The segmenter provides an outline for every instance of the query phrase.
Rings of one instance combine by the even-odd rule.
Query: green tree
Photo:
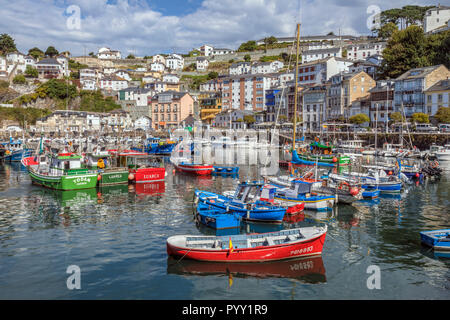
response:
[[[243,59],[245,60],[243,61],[250,62],[251,60],[251,56],[249,54],[245,54],[247,55],[244,55]]]
[[[389,119],[394,123],[406,122],[405,121],[405,119],[400,112],[394,112],[389,115]]]
[[[27,82],[25,76],[21,75],[16,75],[13,79],[13,83],[16,84],[26,84]]]
[[[135,56],[133,54],[129,54],[126,58],[127,59],[135,59]]]
[[[53,57],[59,54],[58,50],[56,50],[56,48],[52,46],[49,46],[45,52],[45,54],[46,56]]]
[[[276,43],[278,42],[276,41],[278,41],[276,37],[272,36],[264,38],[264,43],[267,45],[272,45]]]
[[[32,67],[31,65],[27,65],[25,72],[25,75],[33,78],[37,78],[38,77],[38,73],[37,69]]]
[[[257,46],[256,41],[251,40],[241,44],[238,49],[238,53],[239,52],[253,51],[257,49]]]
[[[450,107],[440,107],[434,116],[436,120],[440,123],[450,123]]]
[[[7,34],[5,33],[0,35],[0,54],[2,54],[4,55],[8,53],[17,51],[16,45],[14,39],[10,36]]]
[[[429,116],[427,114],[423,113],[414,113],[411,118],[411,122],[418,123],[429,123]]]
[[[441,32],[434,34],[428,35],[426,43],[427,54],[430,64],[431,65],[435,65],[444,64],[448,68],[450,68],[450,30],[446,30],[448,31]]]
[[[36,47],[29,49],[28,54],[29,55],[33,57],[34,59],[38,59],[44,57],[44,52],[38,48]]]
[[[243,119],[244,122],[248,124],[252,124],[256,122],[255,118],[251,115],[245,115]]]
[[[389,22],[384,25],[378,30],[377,29],[378,37],[384,39],[389,39],[394,33],[394,32],[398,31],[398,27],[396,24],[392,22]]]
[[[370,118],[365,114],[361,113],[350,117],[349,119],[350,123],[357,124],[362,124],[368,122],[370,122]]]
[[[411,26],[403,30],[394,32],[392,36],[388,41],[387,45],[383,52],[383,61],[380,69],[382,78],[383,77],[395,78],[409,70],[415,68],[428,66],[429,64],[426,47],[426,39],[422,29],[417,26]]]
[[[212,71],[208,73],[208,75],[207,79],[209,80],[217,78],[219,74],[217,73],[219,72]]]

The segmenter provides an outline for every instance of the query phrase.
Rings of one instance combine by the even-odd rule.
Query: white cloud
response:
[[[346,34],[370,34],[365,22],[369,16],[366,11],[371,2],[364,0],[351,0],[347,1],[327,0],[204,0],[201,6],[192,13],[180,17],[167,15],[152,9],[145,0],[117,0],[113,2],[105,0],[43,0],[39,1],[27,0],[0,0],[0,33],[10,33],[16,41],[18,48],[24,51],[36,46],[44,50],[51,44],[59,50],[69,50],[75,55],[83,54],[85,49],[89,52],[105,46],[120,50],[124,53],[135,52],[139,55],[154,54],[160,52],[185,52],[204,43],[222,47],[236,48],[242,42],[267,36],[294,36],[296,22],[301,20],[301,35],[324,34],[330,32]],[[81,10],[81,30],[68,30],[66,23],[69,15],[64,11],[71,5],[78,5]],[[406,0],[400,0],[393,4],[386,0],[381,0],[378,4],[382,10],[411,3]]]

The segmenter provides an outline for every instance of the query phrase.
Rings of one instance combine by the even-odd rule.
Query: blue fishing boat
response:
[[[21,140],[14,140],[10,138],[9,142],[3,143],[3,146],[6,150],[4,154],[4,160],[8,162],[19,162],[24,158],[32,156],[33,150],[34,149],[26,148],[24,145]]]
[[[163,155],[170,155],[174,149],[176,145],[176,142],[170,140],[164,141],[159,138],[148,138],[146,141],[145,145],[142,147],[132,147],[131,150],[148,153],[148,154]]]
[[[234,176],[238,175],[239,171],[239,167],[237,166],[214,166],[214,169],[212,173],[213,175],[228,176]]]
[[[365,199],[374,199],[378,198],[380,194],[380,190],[379,190],[376,188],[370,187],[366,189],[363,189],[362,196]]]
[[[277,189],[275,195],[275,199],[279,201],[292,203],[293,202],[304,202],[304,209],[319,210],[317,211],[331,210],[335,202],[336,197],[331,195],[320,195],[312,190],[313,183],[300,180],[293,180],[291,186],[292,187]]]
[[[424,231],[420,232],[421,240],[422,243],[433,248],[436,251],[450,251],[450,229],[442,229],[440,230]]]
[[[217,230],[224,229],[240,228],[241,218],[240,216],[232,212],[228,212],[228,213],[224,210],[217,208],[211,206],[200,202],[197,206],[196,215],[196,219],[202,224]]]
[[[260,200],[261,190],[265,183],[255,181],[253,182],[246,182],[240,183],[237,187],[233,197],[229,197],[206,191],[195,190],[195,203],[203,203],[211,206],[211,208],[217,208],[229,212],[237,213],[243,220],[250,221],[274,223],[282,223],[282,221],[286,212],[286,208],[269,202]]]

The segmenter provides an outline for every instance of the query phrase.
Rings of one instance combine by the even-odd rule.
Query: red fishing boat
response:
[[[137,183],[143,183],[160,181],[164,181],[166,173],[162,159],[148,155],[147,153],[130,150],[125,150],[117,154],[118,160],[121,166],[128,167],[129,171],[129,181]]]
[[[322,227],[309,227],[283,230],[281,231],[257,234],[236,235],[226,236],[196,236],[180,235],[167,238],[167,252],[169,256],[177,256],[189,259],[204,261],[227,262],[255,262],[274,261],[321,254],[327,231],[327,226]]]
[[[180,171],[187,173],[198,175],[209,175],[213,172],[214,168],[214,166],[213,165],[199,164],[195,164],[180,162],[182,163],[176,164],[175,163],[175,167]]]
[[[37,156],[29,156],[31,157],[26,157],[21,160],[21,163],[26,167],[35,165],[35,166],[39,165],[38,158]]]

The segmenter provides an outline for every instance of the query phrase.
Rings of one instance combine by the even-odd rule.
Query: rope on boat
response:
[[[194,248],[189,249],[185,254],[184,254],[182,258],[178,260],[176,264],[178,264],[190,251]]]

